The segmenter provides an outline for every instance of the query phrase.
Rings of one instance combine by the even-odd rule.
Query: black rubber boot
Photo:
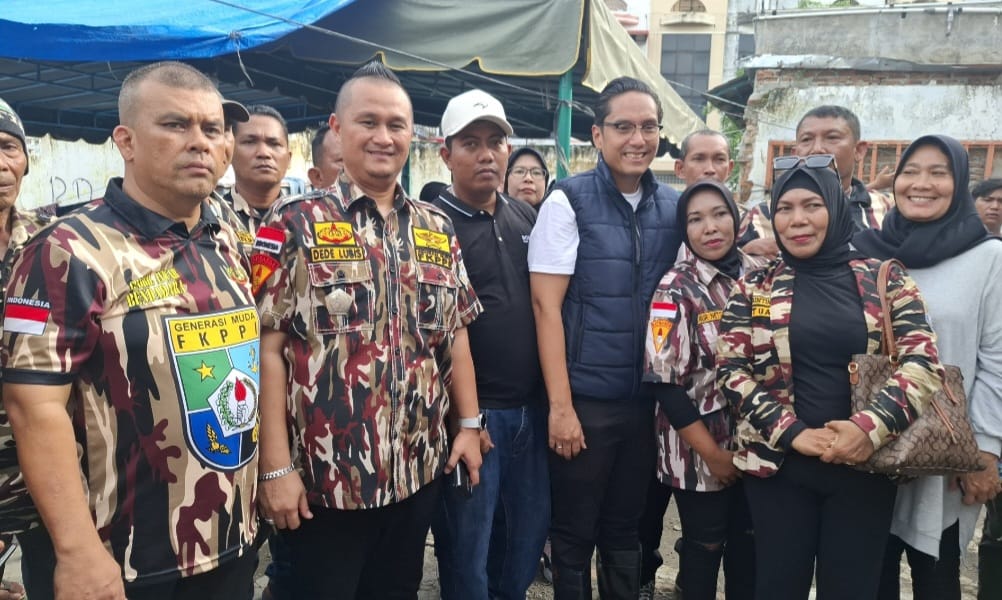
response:
[[[553,578],[554,600],[592,600],[591,585],[591,573],[589,568],[587,571],[577,571],[565,568],[561,568],[554,564],[552,572]]]
[[[623,550],[599,551],[598,560],[598,583],[599,595],[602,600],[635,600],[639,597],[640,583],[641,552],[639,547],[635,550]]]

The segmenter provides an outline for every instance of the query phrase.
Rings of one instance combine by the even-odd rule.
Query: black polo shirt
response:
[[[453,195],[451,188],[442,192],[433,202],[445,211],[452,220],[471,283],[484,308],[479,318],[467,327],[476,374],[478,395],[481,408],[496,409],[518,407],[542,398],[543,382],[539,363],[529,281],[527,254],[529,236],[536,219],[536,212],[526,203],[498,194],[493,215],[464,203]]]

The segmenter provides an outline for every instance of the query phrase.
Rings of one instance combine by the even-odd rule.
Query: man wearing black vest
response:
[[[550,533],[556,600],[591,598],[590,558],[597,544],[599,552],[598,585],[601,598],[636,598],[639,592],[640,555],[637,529],[655,459],[653,396],[640,385],[647,311],[655,286],[676,257],[682,238],[675,217],[677,193],[656,181],[649,167],[657,151],[662,110],[655,92],[639,80],[623,77],[609,82],[597,100],[592,136],[600,154],[596,168],[556,183],[542,209],[530,239],[529,268],[540,358],[550,406],[548,443],[551,449],[552,521]]]

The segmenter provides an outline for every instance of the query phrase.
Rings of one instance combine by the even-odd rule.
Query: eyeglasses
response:
[[[819,155],[797,156],[785,156],[775,157],[773,161],[773,169],[776,171],[792,169],[803,163],[807,168],[817,169],[830,168],[837,171],[835,156],[831,154],[817,154]]]
[[[647,122],[639,124],[629,121],[617,121],[610,123],[601,122],[601,126],[606,126],[611,127],[619,134],[625,136],[632,136],[637,129],[639,128],[643,137],[648,138],[657,137],[663,126],[656,122]]]
[[[547,173],[545,170],[537,167],[533,168],[515,167],[510,170],[510,174],[516,178],[520,178],[524,177],[528,174],[532,179],[541,179],[545,177]]]

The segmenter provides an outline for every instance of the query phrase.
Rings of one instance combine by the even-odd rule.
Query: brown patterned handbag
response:
[[[979,461],[979,451],[967,414],[967,407],[960,368],[944,364],[946,372],[944,384],[929,401],[929,405],[899,437],[880,448],[864,463],[854,466],[858,470],[873,473],[907,477],[956,474],[981,470],[984,466]],[[881,304],[882,326],[882,349],[881,354],[854,355],[848,367],[852,392],[852,409],[854,413],[866,408],[898,366],[898,358],[891,320],[890,308],[886,298],[888,272],[892,263],[904,270],[900,262],[892,259],[883,262],[878,273],[878,292]]]

